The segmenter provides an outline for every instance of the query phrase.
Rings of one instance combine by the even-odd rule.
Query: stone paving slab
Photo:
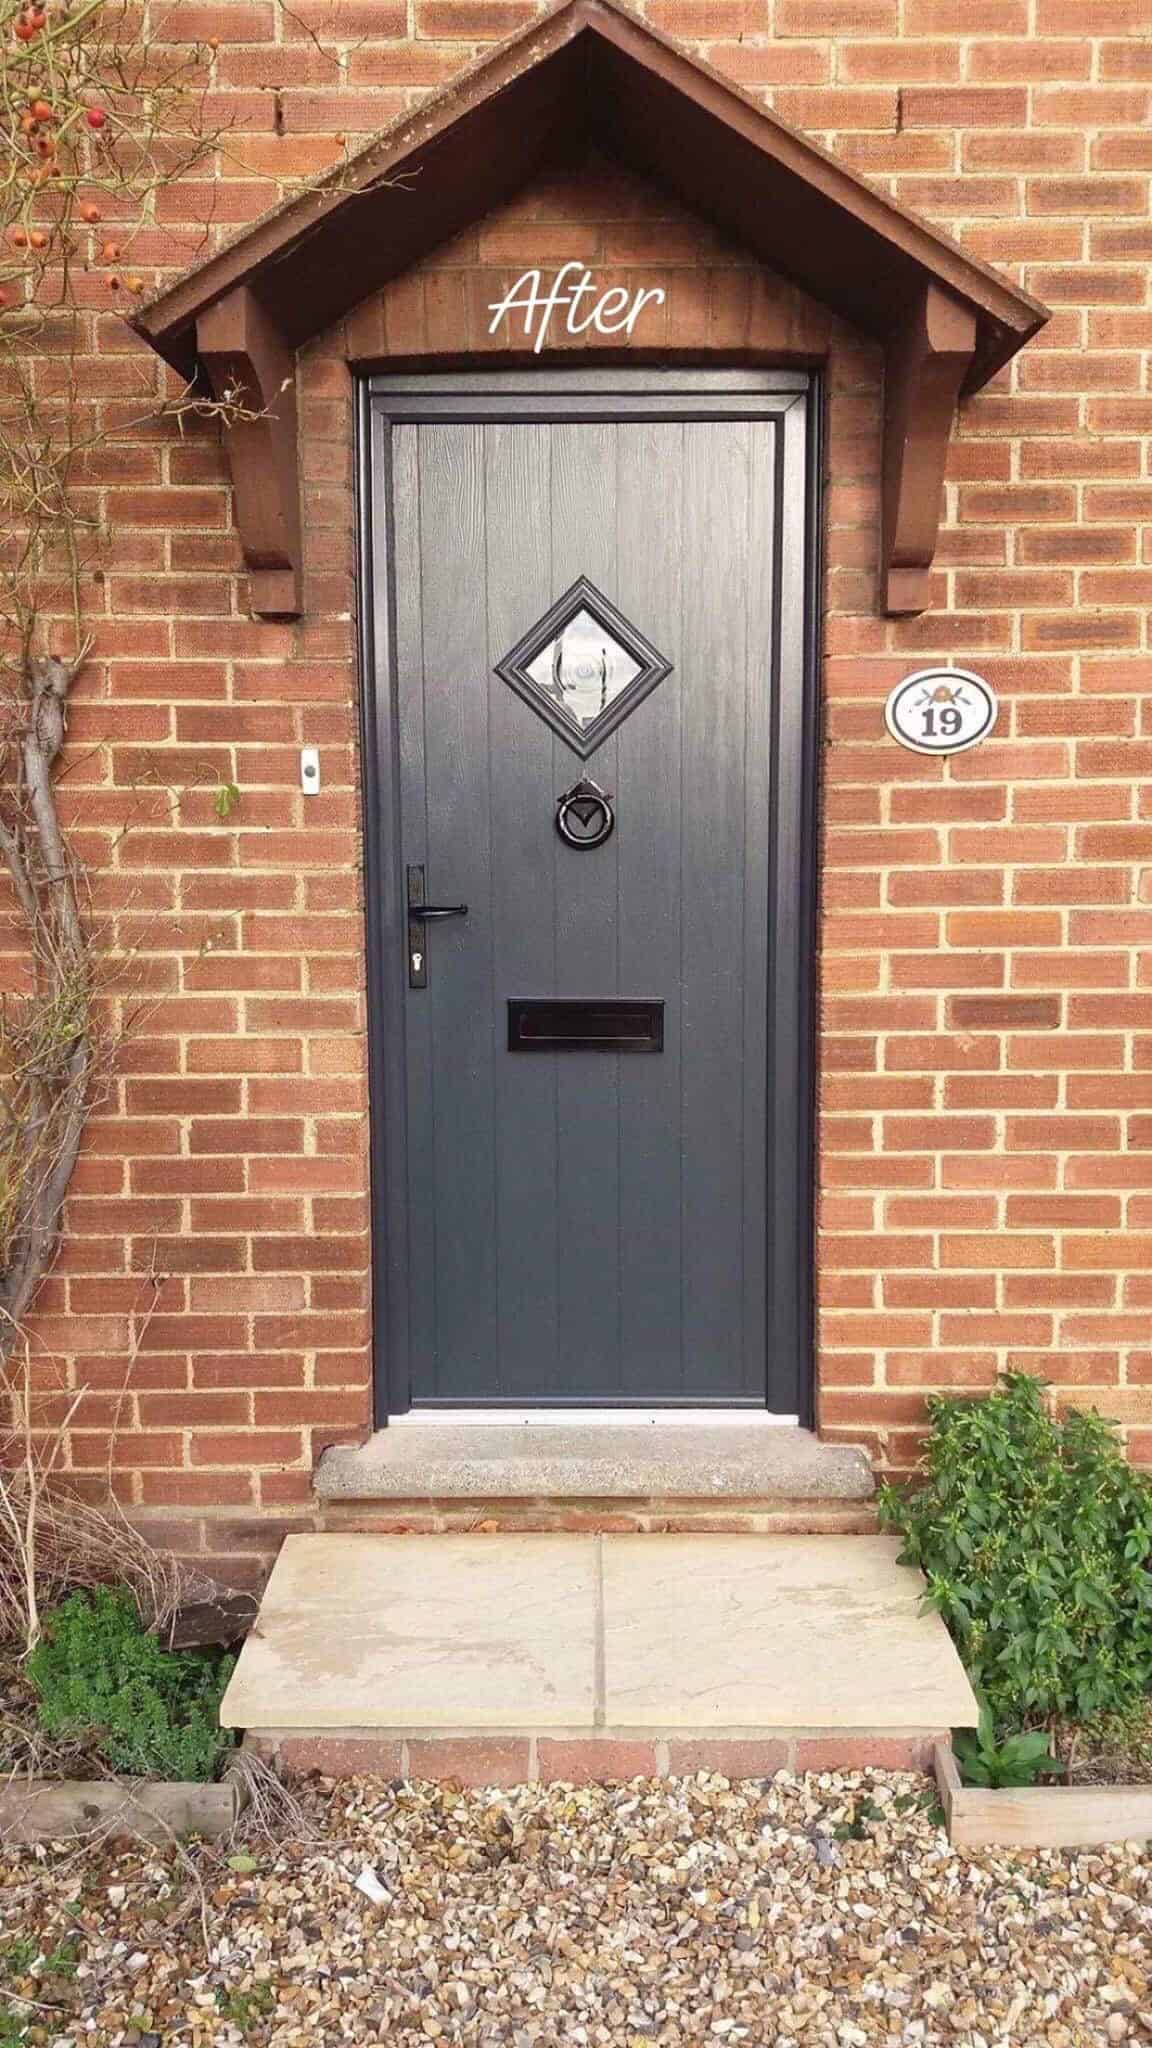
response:
[[[607,1722],[620,1727],[799,1727],[888,1729],[963,1725],[975,1717],[971,1688],[940,1617],[920,1612],[922,1584],[919,1574],[896,1564],[897,1538],[688,1536],[659,1539],[603,1538],[604,1706]]]
[[[939,1617],[920,1612],[920,1575],[896,1564],[897,1543],[887,1536],[657,1535],[384,1536],[325,1534],[288,1537],[222,1705],[223,1725],[259,1730],[594,1731],[769,1733],[782,1729],[918,1731],[976,1724],[976,1701]]]
[[[270,1578],[258,1620],[243,1649],[221,1707],[225,1726],[529,1728],[592,1723],[595,1705],[598,1557],[592,1541],[549,1536],[396,1538],[329,1534],[288,1536]]]

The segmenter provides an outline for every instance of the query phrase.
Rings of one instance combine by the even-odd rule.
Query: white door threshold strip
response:
[[[417,1407],[389,1418],[388,1427],[420,1426],[557,1428],[610,1427],[618,1430],[633,1427],[659,1428],[768,1427],[797,1428],[799,1418],[794,1414],[778,1414],[751,1407],[711,1408],[587,1408],[558,1406],[549,1408],[447,1408]]]

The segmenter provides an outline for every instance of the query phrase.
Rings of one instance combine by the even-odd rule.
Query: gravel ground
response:
[[[922,1778],[866,1771],[734,1785],[714,1776],[583,1789],[532,1786],[499,1793],[363,1780],[317,1791],[315,1838],[272,1848],[255,1843],[199,1858],[202,1896],[180,1856],[98,1844],[74,1851],[0,1851],[0,2042],[214,2048],[466,2044],[466,2048],[694,2048],[729,2042],[769,2048],[863,2048],[873,2043],[980,2048],[994,2044],[1152,2043],[1152,1858],[1134,1845],[1105,1853],[953,1852],[935,1822]]]

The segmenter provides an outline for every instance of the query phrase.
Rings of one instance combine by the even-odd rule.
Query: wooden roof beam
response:
[[[249,286],[239,285],[199,315],[196,325],[197,350],[216,399],[236,410],[224,420],[223,439],[233,484],[236,523],[249,576],[252,612],[260,618],[297,618],[302,610],[300,493],[295,352],[288,347]]]
[[[881,608],[890,616],[917,615],[929,607],[931,574],[940,523],[946,457],[960,394],[970,371],[977,343],[977,324],[974,311],[930,281],[904,324],[891,338],[886,351],[883,442]]]

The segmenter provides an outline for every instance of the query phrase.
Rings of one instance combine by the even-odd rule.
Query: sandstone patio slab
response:
[[[256,1627],[244,1647],[220,1711],[223,1725],[243,1727],[551,1727],[588,1724],[593,1717],[598,1559],[593,1544],[544,1536],[401,1538],[325,1534],[287,1537],[268,1585]]]
[[[604,1702],[606,1719],[612,1727],[894,1729],[973,1725],[976,1713],[972,1690],[942,1620],[921,1610],[923,1583],[919,1573],[896,1564],[899,1540],[881,1536],[822,1537],[692,1535],[655,1539],[603,1538]]]
[[[326,1730],[535,1735],[538,1731],[760,1734],[797,1730],[909,1732],[976,1724],[976,1702],[952,1644],[938,1617],[921,1611],[922,1580],[897,1562],[895,1539],[867,1536],[495,1534],[427,1536],[315,1535],[288,1537],[223,1703],[223,1724],[258,1731]]]

